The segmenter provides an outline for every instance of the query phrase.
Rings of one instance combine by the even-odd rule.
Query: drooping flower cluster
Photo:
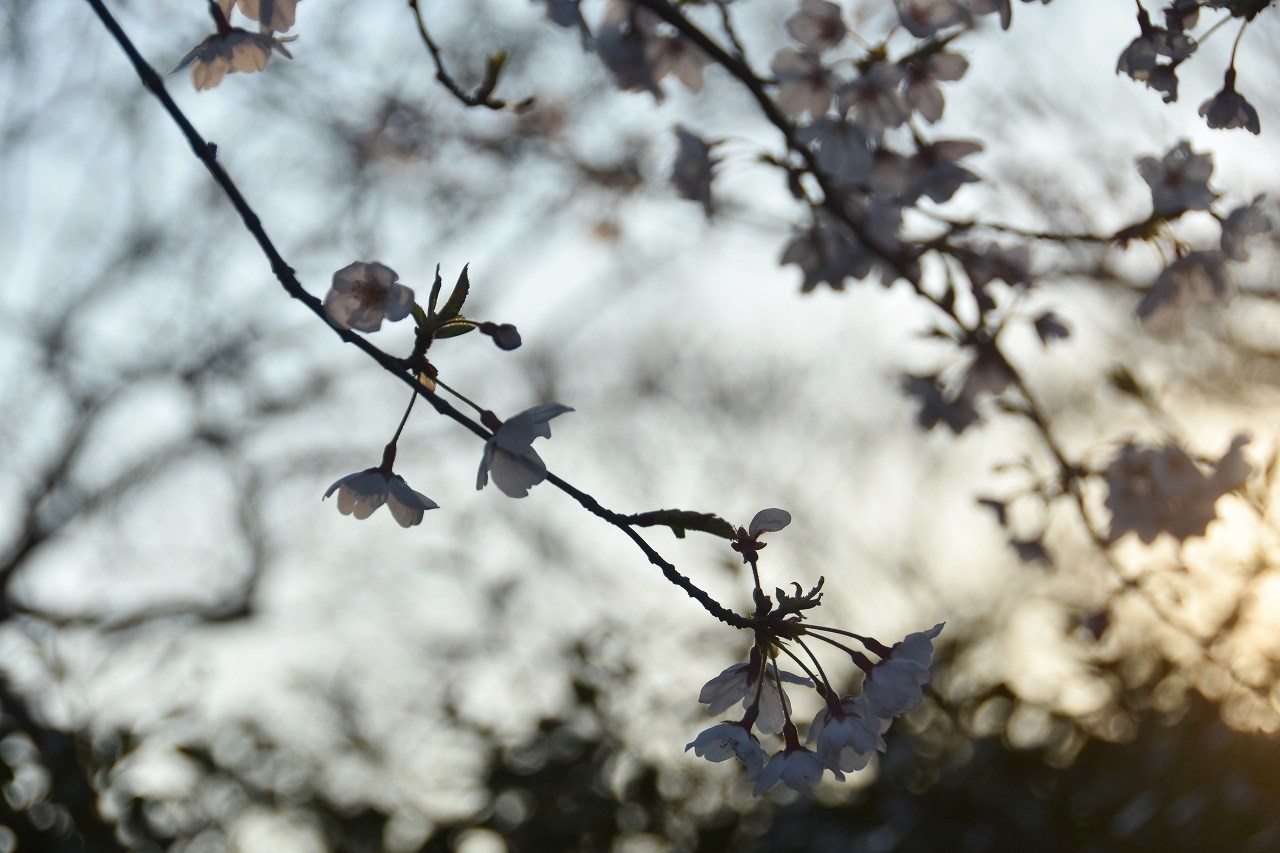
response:
[[[1178,68],[1196,53],[1200,43],[1192,32],[1200,21],[1200,8],[1223,9],[1248,22],[1270,3],[1265,0],[1172,0],[1163,8],[1165,27],[1153,25],[1149,12],[1139,4],[1137,15],[1139,34],[1122,52],[1117,63],[1117,71],[1161,93],[1166,104],[1178,99]],[[1223,88],[1200,105],[1198,112],[1211,129],[1243,128],[1255,134],[1261,133],[1257,109],[1236,88],[1236,51],[1241,43],[1238,37],[1224,75]],[[1202,37],[1217,28],[1215,23]]]
[[[760,591],[758,565],[762,534],[784,529],[792,519],[784,510],[770,508],[756,514],[748,528],[739,528],[731,545],[751,566],[757,580],[754,625],[756,638],[745,662],[731,665],[704,685],[698,699],[715,716],[740,703],[744,713],[739,720],[724,720],[702,731],[685,749],[716,763],[735,758],[741,762],[757,797],[782,784],[796,791],[808,791],[829,771],[836,780],[865,767],[875,753],[886,749],[884,735],[894,719],[911,711],[922,701],[923,687],[929,683],[934,641],[944,626],[910,634],[891,648],[873,639],[832,628],[803,624],[804,612],[819,605],[821,584],[806,594],[775,591],[776,601]],[[836,648],[865,673],[861,695],[839,696],[805,639],[820,640]],[[785,685],[815,689],[823,704],[810,723],[804,744],[793,718],[793,706]],[[778,668],[774,661],[782,654],[807,671],[804,677]],[[768,756],[757,735],[781,735],[781,748]],[[866,654],[846,646],[838,637],[853,637],[880,660],[874,663]],[[799,647],[812,663],[812,669],[791,648]]]

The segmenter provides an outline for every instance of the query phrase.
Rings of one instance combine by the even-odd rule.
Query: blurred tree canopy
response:
[[[0,851],[128,850],[811,851],[1218,849],[1267,851],[1279,847],[1280,579],[1277,520],[1275,194],[1275,10],[1252,0],[1033,4],[994,0],[711,0],[479,0],[473,3],[109,2],[113,16],[162,79],[313,300],[354,258],[388,263],[424,301],[434,275],[470,271],[467,317],[516,323],[523,346],[510,354],[496,325],[431,350],[440,378],[505,415],[556,399],[574,405],[543,450],[550,469],[620,512],[701,590],[739,615],[759,606],[747,568],[719,537],[762,507],[787,506],[796,522],[769,540],[762,596],[824,581],[824,623],[887,639],[945,620],[924,702],[886,733],[887,749],[847,782],[753,797],[750,780],[680,750],[707,725],[696,690],[751,645],[672,587],[639,550],[543,482],[522,502],[471,489],[480,447],[420,402],[401,439],[395,470],[442,505],[409,531],[382,512],[356,524],[319,500],[330,482],[375,464],[402,411],[404,386],[279,291],[281,279],[88,4],[13,0],[0,14],[0,247],[11,261],[0,303],[10,320],[0,368]],[[417,345],[408,324],[387,324],[372,345],[401,357]],[[854,693],[864,679],[846,660],[831,688]],[[719,518],[655,514],[675,505]]]

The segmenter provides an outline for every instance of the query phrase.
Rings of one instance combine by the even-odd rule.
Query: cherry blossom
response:
[[[171,74],[191,66],[193,86],[199,91],[217,86],[228,72],[252,73],[263,70],[266,66],[273,50],[289,58],[293,58],[284,44],[293,38],[278,39],[266,34],[251,33],[239,27],[220,26],[218,32],[208,37],[184,56],[172,70]]]
[[[710,58],[698,48],[679,36],[662,36],[648,39],[646,46],[646,57],[651,69],[655,81],[660,81],[669,75],[673,75],[690,90],[697,91],[702,88],[704,68],[710,63]]]
[[[1137,162],[1138,173],[1151,188],[1155,213],[1161,216],[1170,218],[1191,210],[1207,210],[1217,195],[1207,185],[1213,170],[1212,157],[1208,154],[1197,154],[1191,150],[1189,141],[1184,139],[1171,149],[1159,160],[1151,156],[1142,157]]]
[[[780,782],[799,793],[807,791],[820,782],[823,772],[829,769],[818,755],[805,747],[797,745],[788,747],[772,756],[756,781],[754,796],[760,796],[772,789]],[[840,770],[831,769],[837,779],[843,781],[844,777]]]
[[[867,180],[872,164],[872,155],[866,136],[857,125],[844,119],[823,117],[797,130],[797,137],[802,141],[815,147],[819,167],[833,182],[837,187],[850,187],[863,184]]]
[[[298,0],[218,0],[224,15],[229,16],[233,7],[238,5],[241,13],[252,20],[259,21],[262,32],[286,31],[294,25]]]
[[[1204,472],[1182,448],[1174,444],[1155,446],[1132,442],[1124,444],[1103,471],[1109,490],[1105,504],[1112,515],[1109,537],[1113,542],[1131,531],[1144,543],[1151,543],[1163,531],[1181,541],[1194,536],[1203,536],[1216,515],[1215,505],[1219,498],[1242,485],[1251,471],[1242,451],[1250,439],[1244,435],[1238,435],[1210,473]]]
[[[913,633],[894,645],[885,658],[875,665],[864,681],[863,690],[868,706],[877,717],[890,718],[901,716],[916,707],[922,699],[922,688],[931,678],[930,668],[933,650],[932,640],[940,634],[945,623],[939,623],[927,631]]]
[[[793,119],[807,114],[816,119],[826,115],[836,94],[836,80],[816,54],[810,51],[785,48],[775,54],[771,63],[771,69],[777,84],[776,102],[779,109]]]
[[[423,519],[425,511],[438,508],[438,504],[426,496],[412,489],[403,478],[382,467],[375,467],[348,475],[333,483],[324,494],[324,500],[338,491],[337,505],[340,512],[345,515],[352,515],[358,519],[365,519],[385,503],[395,519],[401,526],[406,528],[419,524]]]
[[[712,762],[719,762],[732,758],[740,760],[746,768],[748,780],[755,780],[764,768],[766,757],[755,736],[750,733],[749,728],[740,722],[725,721],[705,729],[685,747],[685,752],[692,748],[696,755]]]
[[[653,37],[656,20],[651,13],[638,8],[626,0],[610,0],[596,34],[595,51],[612,75],[618,88],[624,91],[649,91],[658,102],[664,99],[653,64],[650,60],[648,42]]]
[[[841,9],[838,5],[827,0],[800,0],[799,10],[787,19],[785,26],[788,33],[795,41],[818,53],[834,48],[846,37],[847,30],[843,21]]]
[[[854,119],[862,128],[868,137],[879,139],[886,130],[900,126],[908,120],[910,112],[900,90],[904,72],[896,65],[883,62],[877,62],[856,78],[842,86],[838,92],[838,107],[844,113],[852,113]]]
[[[778,688],[778,680],[807,687],[814,687],[812,680],[783,671],[777,671],[770,663],[761,668],[758,663],[750,661],[728,667],[704,685],[699,696],[699,703],[708,705],[708,714],[719,715],[739,701],[745,709],[751,709],[759,695],[758,714],[754,724],[761,733],[774,734],[781,732],[790,711],[790,701]],[[762,686],[760,679],[762,672],[765,680]],[[757,660],[757,654],[752,652],[753,661]]]
[[[876,715],[863,695],[829,703],[819,711],[809,729],[807,743],[817,742],[816,752],[828,768],[845,772],[854,772],[865,768],[876,751],[883,752],[887,747],[881,734],[888,729],[890,721]]]
[[[968,23],[970,19],[968,10],[957,0],[894,0],[902,26],[916,38],[928,38],[944,28],[955,25]]]
[[[671,179],[681,197],[701,203],[707,217],[713,214],[713,204],[711,189],[714,167],[717,161],[711,156],[711,148],[713,143],[709,143],[678,125],[675,131],[679,145]]]
[[[790,524],[792,517],[787,511],[777,508],[767,508],[761,510],[754,516],[748,528],[749,535],[754,539],[766,532],[776,532],[782,530]]]
[[[1270,219],[1262,205],[1265,196],[1259,195],[1251,203],[1232,210],[1222,223],[1220,246],[1222,253],[1230,260],[1242,262],[1248,260],[1249,255],[1246,243],[1248,237],[1269,232],[1272,226]]]
[[[397,321],[408,317],[414,303],[414,292],[409,287],[399,284],[397,272],[380,263],[356,261],[334,273],[330,290],[326,294],[323,305],[325,312],[337,327],[364,332],[379,331],[384,320]]]
[[[527,496],[530,488],[546,479],[547,473],[546,465],[531,445],[537,437],[551,438],[549,420],[574,409],[555,402],[540,405],[524,411],[508,419],[499,426],[487,441],[477,477],[477,490],[483,489],[491,474],[496,485],[507,496],[515,498]]]
[[[812,226],[795,234],[785,248],[780,260],[781,265],[796,264],[803,272],[802,292],[810,292],[823,282],[836,290],[843,290],[846,278],[862,279],[870,275],[877,259],[868,249],[850,235],[846,227],[838,223],[831,223],[821,215]]]
[[[940,52],[908,62],[906,66],[906,80],[903,95],[908,105],[930,124],[936,123],[943,115],[945,102],[941,89],[937,85],[938,81],[949,82],[959,80],[967,70],[969,63],[964,57],[957,54]]]
[[[999,12],[1001,29],[1008,30],[1011,24],[1012,11],[1011,0],[968,0],[969,9],[975,14],[983,15]]]
[[[1160,273],[1151,289],[1138,305],[1136,312],[1143,324],[1151,328],[1165,328],[1185,319],[1188,308],[1198,303],[1215,302],[1224,307],[1229,306],[1237,294],[1237,288],[1227,264],[1227,257],[1221,251],[1202,251],[1190,253],[1172,262]]]
[[[1243,128],[1256,135],[1260,133],[1260,122],[1257,109],[1235,90],[1236,71],[1234,67],[1229,67],[1225,74],[1223,89],[1201,105],[1198,111],[1210,128],[1219,129]]]

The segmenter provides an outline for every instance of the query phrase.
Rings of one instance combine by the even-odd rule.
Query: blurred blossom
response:
[[[575,28],[579,30],[585,46],[587,46],[591,37],[591,32],[582,14],[579,0],[535,0],[535,2],[542,2],[546,7],[546,15],[554,24],[566,28]]]
[[[801,0],[798,11],[786,20],[786,29],[791,38],[815,52],[820,53],[835,47],[845,38],[847,31],[843,21],[841,9],[838,5],[827,0]]]
[[[718,715],[740,701],[746,710],[754,705],[759,695],[758,715],[753,725],[762,733],[775,734],[781,732],[791,708],[789,700],[779,689],[778,678],[784,682],[810,687],[815,686],[809,679],[783,671],[776,671],[772,663],[761,667],[755,660],[756,656],[753,651],[753,661],[728,667],[704,685],[700,692],[699,703],[708,705],[708,714]],[[761,684],[761,674],[765,680]]]
[[[1227,68],[1223,89],[1200,105],[1198,113],[1206,119],[1207,126],[1214,129],[1224,129],[1243,128],[1256,135],[1260,133],[1260,122],[1258,112],[1235,88],[1236,73],[1234,67]]]
[[[970,19],[969,11],[957,0],[894,0],[900,20],[905,29],[917,38],[927,38],[950,26],[969,23]]]
[[[1162,531],[1181,541],[1194,536],[1203,536],[1216,515],[1215,505],[1219,498],[1242,485],[1251,471],[1242,453],[1249,440],[1247,436],[1239,434],[1207,475],[1183,449],[1174,444],[1157,447],[1130,442],[1121,447],[1104,471],[1108,492],[1105,504],[1112,515],[1109,536],[1112,542],[1133,531],[1143,543],[1151,543]]]
[[[1211,154],[1197,154],[1191,150],[1189,141],[1183,139],[1158,160],[1151,156],[1144,156],[1137,161],[1137,168],[1142,178],[1151,188],[1155,213],[1164,217],[1174,217],[1186,211],[1208,209],[1217,195],[1207,186],[1214,167]]]
[[[674,76],[687,88],[694,91],[700,90],[703,83],[703,70],[710,62],[710,58],[698,48],[679,36],[650,37],[646,46],[646,57],[651,69],[655,81],[660,81],[670,74]]]
[[[283,32],[291,28],[295,22],[297,0],[218,0],[224,15],[229,16],[233,7],[238,5],[242,14],[251,19],[260,22],[261,32],[268,33],[275,31]]]
[[[1012,12],[1011,0],[968,0],[969,9],[975,14],[982,15],[999,12],[1001,28],[1005,30],[1010,28]]]
[[[1194,53],[1198,44],[1193,39],[1181,32],[1172,32],[1152,25],[1145,9],[1139,6],[1138,17],[1141,34],[1129,44],[1121,54],[1117,62],[1117,73],[1122,73],[1154,90],[1161,92],[1166,103],[1176,101],[1178,86],[1176,71],[1178,65]],[[1163,63],[1158,61],[1162,55],[1170,61]]]
[[[908,374],[900,376],[900,385],[904,393],[916,400],[920,407],[916,417],[917,423],[923,430],[930,431],[940,423],[944,423],[954,434],[961,434],[964,430],[978,422],[978,416],[971,400],[961,398],[953,400],[949,398],[937,374]]]
[[[1230,260],[1242,262],[1248,260],[1249,255],[1246,244],[1249,237],[1269,232],[1273,226],[1263,207],[1264,196],[1259,195],[1250,204],[1235,208],[1223,221],[1220,246],[1223,253]]]
[[[685,747],[685,752],[692,748],[696,755],[712,762],[720,762],[736,756],[746,768],[748,780],[755,780],[762,771],[765,761],[765,755],[757,740],[741,722],[725,721],[702,731],[696,738]]]
[[[193,86],[199,91],[217,86],[228,72],[251,73],[264,70],[274,49],[287,58],[293,58],[284,44],[295,38],[278,39],[266,34],[251,33],[238,27],[211,35],[185,55],[183,59],[172,69],[171,74],[191,66]]]
[[[788,747],[773,755],[757,780],[754,790],[754,796],[760,796],[772,789],[780,782],[795,791],[806,792],[819,783],[826,767],[816,753],[798,745],[794,747]],[[838,770],[832,768],[832,772],[838,780],[843,780],[843,774]]]
[[[900,126],[908,120],[910,112],[899,89],[903,79],[903,71],[896,65],[883,62],[877,62],[856,78],[840,87],[838,91],[838,105],[841,112],[846,114],[851,113],[868,137],[879,139],[886,130]]]
[[[931,124],[941,119],[946,104],[938,82],[950,82],[959,80],[968,68],[968,60],[957,54],[939,52],[920,59],[913,60],[906,65],[906,80],[903,95],[908,106]]]
[[[701,203],[706,216],[710,217],[713,212],[712,187],[713,171],[716,162],[711,155],[711,144],[677,124],[675,131],[678,142],[678,148],[671,179],[679,195],[683,198]]]
[[[872,154],[865,136],[858,126],[844,119],[823,117],[797,130],[798,140],[815,147],[818,166],[832,181],[837,187],[849,187],[863,184],[867,179],[872,161]]]
[[[326,294],[323,305],[326,314],[338,327],[364,332],[379,331],[384,320],[394,322],[408,317],[414,303],[414,291],[398,282],[397,272],[378,262],[354,262],[334,273],[330,290]]]
[[[518,329],[512,324],[498,324],[491,322],[480,322],[477,328],[481,333],[492,338],[497,346],[504,351],[511,351],[521,347],[522,341]]]
[[[627,0],[610,0],[596,33],[595,51],[612,75],[618,88],[624,91],[648,91],[659,103],[663,97],[653,65],[649,58],[648,40],[655,37],[654,28],[657,19],[650,13],[636,7]]]
[[[902,200],[909,204],[924,196],[939,204],[949,201],[963,184],[980,181],[979,177],[958,163],[961,158],[983,151],[982,143],[971,140],[941,140],[920,147],[909,161],[911,175],[910,182]]]
[[[1224,307],[1229,306],[1237,294],[1237,289],[1223,253],[1219,251],[1202,251],[1191,253],[1172,262],[1160,273],[1152,287],[1137,307],[1137,315],[1144,325],[1154,328],[1166,327],[1184,319],[1189,308],[1196,304],[1214,302]]]
[[[836,80],[825,67],[817,55],[809,51],[786,48],[777,52],[772,60],[771,69],[777,83],[776,101],[778,108],[791,118],[798,118],[806,114],[818,119],[826,114],[835,95]]]
[[[555,402],[533,407],[506,420],[487,441],[477,477],[477,490],[483,489],[488,482],[491,473],[497,487],[509,497],[518,498],[527,496],[530,488],[546,479],[547,468],[540,456],[532,447],[532,443],[537,437],[551,438],[549,420],[574,409]]]
[[[438,508],[438,504],[426,496],[412,489],[403,478],[379,466],[354,473],[340,479],[331,485],[322,498],[326,499],[338,491],[337,507],[343,515],[353,515],[358,519],[365,519],[385,503],[398,523],[406,528],[419,524],[423,519],[425,511]]]
[[[849,234],[847,228],[838,224],[831,225],[821,216],[812,226],[795,234],[786,246],[780,260],[781,265],[794,264],[800,267],[803,273],[802,292],[809,292],[824,282],[836,290],[844,290],[844,280],[851,277],[860,280],[866,278],[874,268],[875,256]]]

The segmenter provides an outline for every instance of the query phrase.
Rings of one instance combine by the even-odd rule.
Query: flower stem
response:
[[[434,381],[440,387],[468,406],[475,410],[478,414],[483,415],[486,410],[441,380],[437,377]]]

